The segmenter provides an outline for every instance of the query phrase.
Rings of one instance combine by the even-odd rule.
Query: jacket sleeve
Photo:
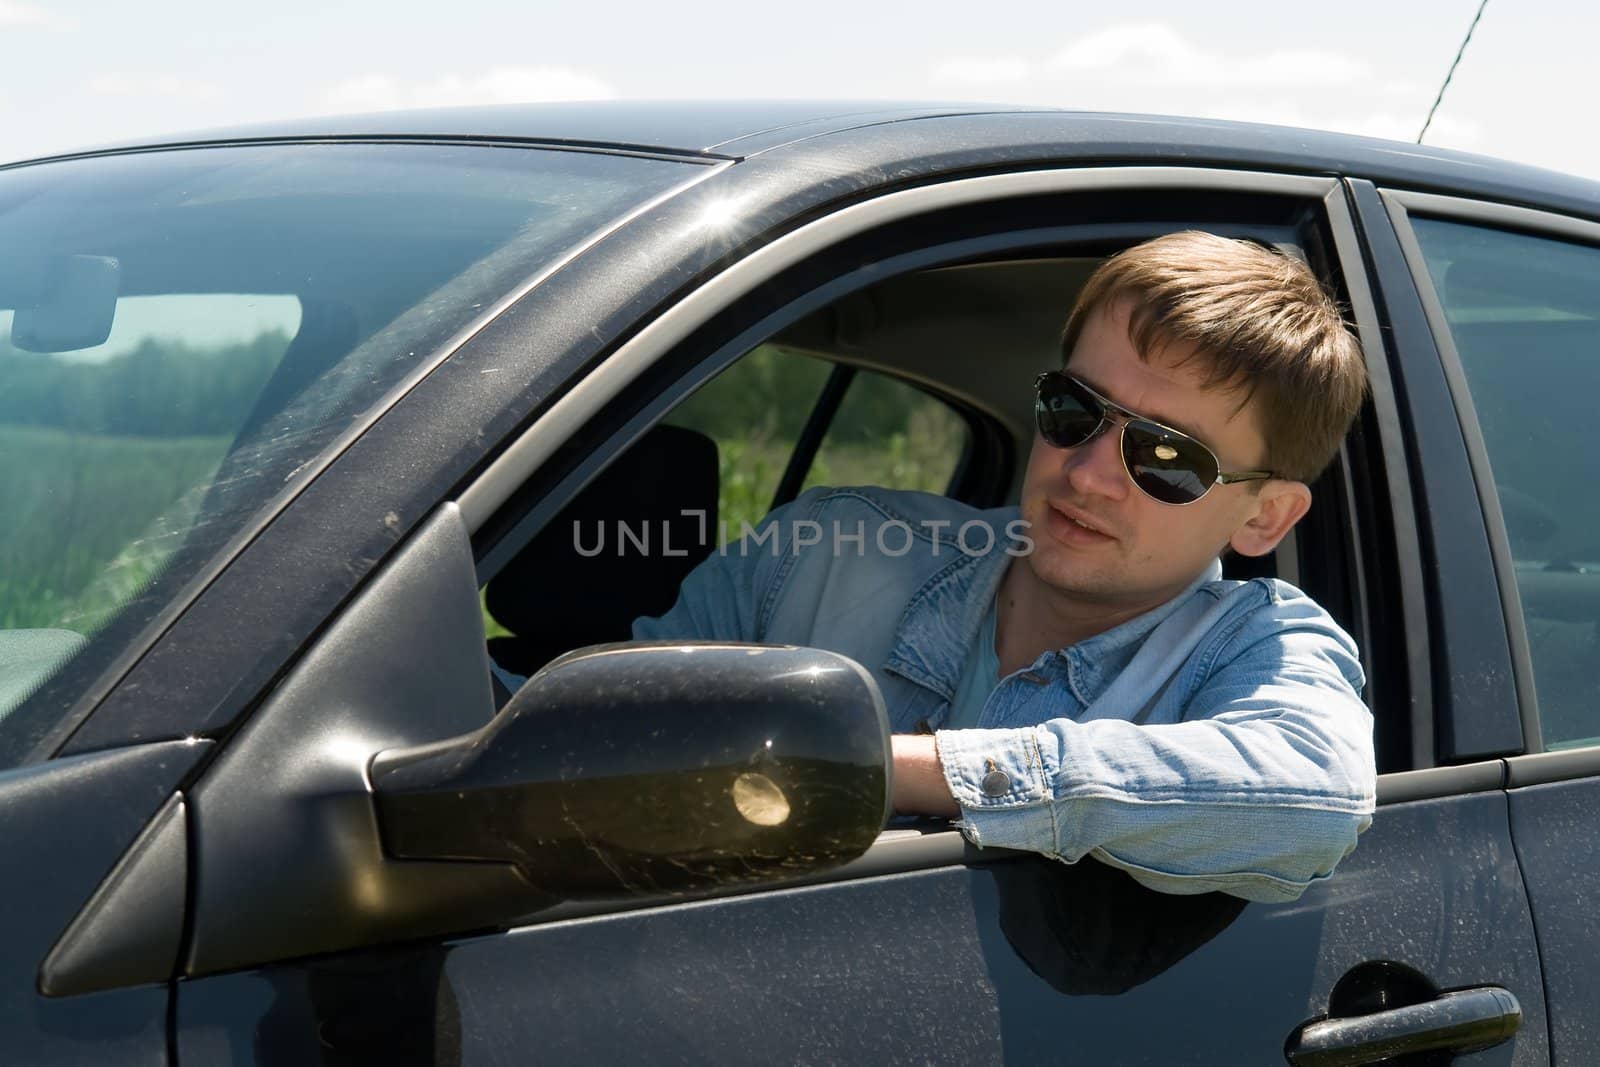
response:
[[[1013,729],[940,731],[938,744],[946,779],[962,811],[963,831],[977,844],[1037,851],[1071,863],[1090,853],[1154,889],[1176,893],[1225,892],[1254,901],[1292,901],[1354,848],[1358,834],[1369,826],[1376,802],[1371,715],[1359,696],[1362,674],[1352,641],[1317,608],[1252,637],[1247,645],[1225,649],[1178,721],[1146,725],[1114,718],[1079,721],[1040,714],[1040,725]]]

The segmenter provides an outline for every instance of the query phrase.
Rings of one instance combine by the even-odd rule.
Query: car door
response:
[[[825,214],[724,267],[634,332],[472,476],[436,497],[435,510],[275,688],[193,791],[196,889],[174,1024],[179,1063],[369,1062],[508,1063],[588,1057],[688,1061],[911,1061],[1276,1062],[1287,1047],[1394,1052],[1373,1034],[1403,1028],[1458,1049],[1510,1039],[1467,1062],[1545,1063],[1548,1049],[1538,952],[1510,832],[1502,755],[1521,748],[1515,704],[1491,699],[1511,657],[1505,635],[1458,614],[1452,592],[1472,585],[1503,618],[1471,545],[1445,543],[1444,509],[1473,488],[1462,456],[1436,470],[1424,418],[1449,399],[1412,291],[1370,287],[1369,266],[1399,254],[1393,231],[1353,222],[1346,187],[1331,179],[1175,167],[1053,170],[936,182]],[[474,588],[606,463],[693,388],[786,322],[862,284],[863,262],[878,277],[994,251],[1037,249],[1042,237],[1014,220],[1043,206],[1057,224],[1044,243],[1121,241],[1181,224],[1298,233],[1342,283],[1373,366],[1373,403],[1343,465],[1345,499],[1333,522],[1347,540],[1347,597],[1373,673],[1371,696],[1388,738],[1375,822],[1333,877],[1289,905],[1155,895],[1107,868],[973,849],[944,824],[888,831],[857,862],[792,883],[669,902],[644,896],[555,906],[486,927],[451,928],[458,896],[494,893],[447,863],[400,872],[380,849],[359,770],[379,747],[475,728],[489,713]],[[465,377],[506,353],[546,343],[572,290],[553,285],[450,361]],[[648,217],[573,266],[568,287],[631,263],[665,227]],[[737,165],[666,210],[691,217],[741,191]],[[326,483],[324,504],[403,434],[377,427],[367,450]],[[457,384],[444,375],[407,399],[412,411],[439,410]],[[1520,1004],[1521,1027],[1510,1033],[1510,997]],[[252,550],[273,559],[275,532]],[[548,369],[584,362],[557,352]]]
[[[1529,753],[1507,760],[1512,837],[1522,866],[1545,970],[1553,1061],[1571,1064],[1592,1061],[1600,993],[1591,969],[1598,941],[1590,895],[1600,841],[1592,816],[1600,786],[1600,538],[1593,485],[1600,465],[1587,445],[1595,393],[1600,383],[1600,225],[1591,220],[1474,200],[1385,190],[1382,203],[1395,222],[1446,368],[1486,515],[1508,630],[1513,638],[1516,691]]]

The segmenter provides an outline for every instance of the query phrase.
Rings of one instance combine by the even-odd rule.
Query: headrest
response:
[[[633,618],[664,613],[675,602],[679,584],[715,544],[717,534],[719,473],[716,443],[699,432],[661,423],[652,428],[583,489],[487,585],[487,605],[495,618],[524,641],[568,649],[598,642],[627,639]]]

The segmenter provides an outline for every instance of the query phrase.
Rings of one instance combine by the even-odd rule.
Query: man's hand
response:
[[[961,813],[945,780],[933,735],[912,734],[892,736],[893,776],[892,803],[896,813],[956,817]]]

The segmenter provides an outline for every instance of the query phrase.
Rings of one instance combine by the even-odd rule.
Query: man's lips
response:
[[[1048,503],[1047,519],[1051,532],[1061,539],[1078,544],[1092,544],[1105,543],[1116,540],[1115,536],[1107,531],[1103,523],[1091,515],[1069,505]]]

